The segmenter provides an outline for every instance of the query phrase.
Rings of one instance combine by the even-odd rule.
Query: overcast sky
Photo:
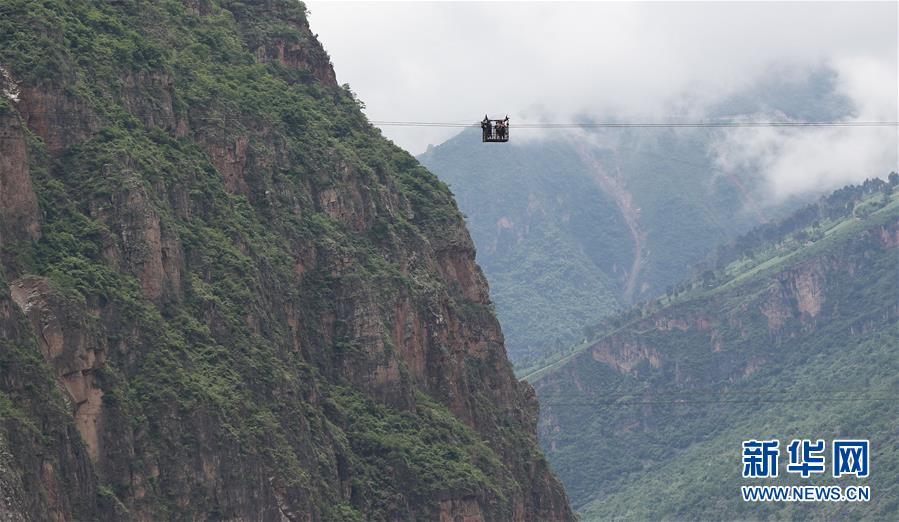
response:
[[[897,38],[897,2],[709,3],[326,3],[308,2],[311,26],[330,54],[340,83],[349,83],[366,105],[371,120],[474,122],[487,113],[497,117],[507,114],[514,120],[568,122],[578,115],[629,120],[700,119],[707,106],[772,74],[801,77],[824,66],[838,73],[837,89],[855,102],[857,119],[897,121]],[[837,163],[868,162],[867,169],[896,164],[896,130],[830,131],[813,134],[763,130],[733,133],[735,138],[753,145],[745,148],[722,145],[722,167],[754,162],[773,171],[793,168],[806,155],[841,146],[846,149]],[[384,128],[384,134],[415,155],[455,134],[459,129]]]

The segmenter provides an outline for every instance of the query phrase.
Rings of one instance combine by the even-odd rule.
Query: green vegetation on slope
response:
[[[550,134],[534,138],[525,130],[516,133],[510,143],[501,146],[481,144],[477,131],[465,132],[422,154],[418,159],[450,185],[465,215],[478,251],[478,259],[488,278],[510,354],[519,374],[567,352],[569,347],[584,338],[582,328],[633,304],[659,296],[669,287],[690,276],[691,267],[705,258],[717,246],[767,220],[780,218],[803,202],[800,197],[773,204],[760,175],[751,170],[731,174],[717,170],[713,150],[723,131],[676,129],[617,129],[576,134]],[[836,93],[834,73],[817,71],[800,81],[773,77],[709,109],[711,116],[725,117],[775,110],[799,119],[825,120],[849,113],[848,101]]]
[[[0,411],[7,442],[32,425],[45,425],[29,444],[55,455],[78,454],[77,471],[50,463],[42,479],[23,451],[16,463],[26,485],[24,513],[36,518],[73,518],[214,519],[306,517],[324,520],[432,519],[442,510],[477,509],[492,518],[506,518],[516,508],[542,518],[568,518],[566,499],[542,462],[533,432],[533,406],[512,376],[471,253],[471,245],[448,187],[368,125],[352,92],[332,84],[328,58],[307,28],[303,3],[289,1],[242,2],[227,0],[102,1],[12,0],[0,5],[0,63],[23,88],[22,102],[1,107],[28,126],[27,164],[40,209],[41,231],[30,241],[3,241],[2,258],[7,277],[0,306],[13,323],[25,321],[5,296],[7,283],[25,285],[78,320],[60,327],[64,341],[84,339],[98,355],[97,365],[75,372],[102,392],[95,457],[89,460],[71,420],[80,404],[63,413],[50,387],[37,394],[30,381],[53,382],[54,368],[40,364],[36,340],[23,329],[1,343]],[[525,468],[538,476],[535,486],[523,480]],[[404,336],[404,328],[430,332],[422,337]],[[475,506],[453,506],[461,498]],[[416,356],[423,367],[409,367]]]
[[[541,438],[553,466],[559,473],[576,507],[587,520],[686,518],[883,518],[895,512],[899,480],[896,428],[899,365],[896,296],[896,235],[899,229],[899,176],[890,175],[890,183],[874,180],[841,190],[782,221],[755,230],[719,251],[718,257],[672,294],[596,326],[596,338],[572,355],[530,375],[542,403]],[[741,478],[740,441],[774,437],[786,442],[794,438],[871,438],[875,471],[863,484],[871,485],[875,496],[868,504],[745,504],[738,486],[756,484]],[[785,473],[774,483],[833,484],[829,476],[803,482]]]
[[[576,341],[581,326],[621,307],[616,273],[631,262],[630,251],[632,242],[624,222],[611,200],[588,178],[580,174],[582,166],[563,143],[551,142],[544,145],[528,142],[500,147],[481,145],[476,132],[465,132],[419,157],[421,161],[451,185],[460,206],[467,215],[467,223],[478,250],[478,260],[488,278],[511,358],[516,361],[542,353],[547,348],[559,349]]]
[[[897,196],[894,186],[899,185],[899,174],[891,173],[887,182],[874,178],[859,186],[847,186],[815,203],[803,207],[784,219],[758,227],[728,243],[719,246],[709,258],[693,267],[693,276],[667,288],[665,295],[653,300],[641,303],[630,309],[583,328],[586,337],[584,342],[544,356],[528,366],[520,367],[519,372],[527,381],[534,382],[547,372],[562,365],[603,337],[626,330],[647,316],[675,304],[717,294],[751,278],[775,272],[785,264],[797,262],[820,253],[836,242],[843,241],[871,224],[866,219],[876,210],[880,220],[884,214],[881,209],[894,207]]]

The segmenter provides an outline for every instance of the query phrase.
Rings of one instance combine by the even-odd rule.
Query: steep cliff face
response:
[[[78,369],[85,367],[78,359],[73,346],[86,338],[77,334],[67,347],[59,346],[59,318],[43,317],[47,320],[37,331],[52,342],[39,344],[21,311],[12,297],[5,280],[0,293],[0,420],[0,520],[66,520],[113,516],[116,508],[99,492],[88,443],[82,440],[80,433],[91,433],[83,425],[88,408],[83,408],[88,400],[78,403],[76,397],[85,398],[89,393]],[[45,364],[46,355],[54,355],[55,372]],[[39,321],[39,311],[32,309],[32,316]],[[54,354],[41,353],[48,348],[56,350]],[[79,410],[81,424],[76,424]]]
[[[29,169],[28,153],[24,130],[17,117],[12,114],[0,114],[0,129],[4,129],[0,135],[0,198],[0,240],[5,244],[36,239],[40,236],[40,222],[36,197],[32,186]]]
[[[703,302],[701,306],[674,307],[655,313],[619,331],[603,337],[587,348],[578,358],[588,357],[620,374],[642,377],[654,374],[666,374],[665,383],[688,389],[709,382],[734,383],[754,373],[765,360],[765,351],[743,349],[761,337],[773,344],[780,344],[800,335],[812,333],[820,320],[831,320],[841,312],[839,303],[831,303],[827,296],[829,283],[835,279],[852,278],[860,267],[857,259],[826,256],[807,261],[773,276],[767,284],[753,289],[757,293],[751,301],[743,301],[733,307],[733,296],[721,295]],[[660,340],[670,338],[672,343],[688,344],[690,350],[719,354],[712,360],[683,365],[685,353],[670,349],[671,345]],[[554,383],[566,385],[570,380],[561,373],[554,373],[538,380],[537,391],[549,389]],[[891,320],[895,314],[889,310],[879,320]],[[569,371],[579,371],[576,363],[570,364]],[[896,228],[899,223],[892,223],[889,228]]]
[[[169,1],[147,5],[130,2],[37,2],[13,1],[0,25],[4,36],[0,63],[21,94],[0,103],[4,134],[0,188],[3,259],[0,464],[1,516],[17,519],[431,520],[565,520],[573,518],[564,493],[540,453],[536,441],[537,401],[530,386],[515,380],[470,239],[448,188],[368,125],[351,94],[339,87],[327,56],[308,28],[303,5],[295,2]]]
[[[739,441],[754,437],[866,437],[882,448],[874,458],[887,469],[899,463],[896,442],[895,374],[899,369],[896,235],[899,230],[899,190],[884,183],[877,189],[838,205],[841,215],[825,220],[828,210],[823,204],[807,222],[817,224],[809,230],[804,221],[766,239],[715,276],[699,277],[687,295],[658,302],[624,316],[579,353],[531,378],[543,406],[539,431],[549,457],[585,520],[602,520],[616,516],[653,520],[675,513],[682,518],[784,517],[780,505],[759,512],[739,499]],[[835,505],[795,512],[804,518],[880,518],[895,509],[888,499],[899,486],[895,473],[886,471],[873,484],[885,497],[864,506]],[[853,217],[854,209],[877,207],[865,218]],[[703,473],[695,473],[696,463],[702,462]]]

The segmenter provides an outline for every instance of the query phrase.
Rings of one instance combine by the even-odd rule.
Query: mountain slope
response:
[[[338,86],[326,54],[309,30],[303,5],[292,1],[168,0],[164,2],[13,0],[0,7],[0,129],[0,256],[0,519],[454,520],[570,520],[566,496],[540,454],[535,435],[537,405],[532,389],[514,378],[470,238],[448,189],[406,153],[389,144],[366,121],[351,93]]]
[[[582,136],[516,143],[503,150],[481,144],[467,132],[419,157],[424,164],[449,183],[467,217],[478,251],[478,258],[489,278],[512,358],[521,366],[555,348],[578,342],[580,328],[632,303],[652,296],[689,273],[682,268],[699,261],[713,246],[762,221],[759,216],[748,210],[726,219],[732,208],[745,208],[736,187],[725,179],[708,176],[707,160],[698,161],[691,149],[703,151],[703,143],[695,137],[670,135],[647,138],[623,130],[619,135]],[[678,162],[679,155],[687,155],[687,163]],[[651,156],[662,151],[670,157]],[[536,288],[530,281],[546,282]]]
[[[524,356],[538,345],[567,346],[582,325],[593,321],[602,311],[611,312],[621,305],[618,277],[632,264],[633,241],[626,222],[618,211],[614,200],[592,179],[583,175],[579,159],[566,142],[554,142],[544,146],[511,144],[500,147],[481,144],[475,132],[466,132],[421,156],[420,160],[451,184],[461,207],[467,214],[469,227],[478,247],[478,260],[488,276],[499,316],[505,324],[504,330],[512,358]]]
[[[750,171],[735,173],[718,171],[712,151],[725,131],[710,129],[610,129],[573,132],[550,130],[537,138],[533,129],[514,130],[509,145],[482,145],[476,131],[464,132],[419,156],[420,161],[450,185],[467,220],[494,297],[510,355],[518,368],[524,368],[582,339],[581,328],[626,306],[655,297],[691,273],[689,268],[710,253],[714,247],[762,223],[785,215],[805,200],[772,201],[760,173]],[[710,118],[773,112],[800,119],[823,120],[842,117],[849,111],[846,100],[834,92],[835,77],[821,71],[800,82],[772,79],[710,108]]]
[[[595,326],[596,338],[579,351],[529,376],[544,406],[539,433],[551,461],[585,519],[734,518],[758,517],[881,518],[895,512],[899,473],[896,418],[899,413],[899,308],[896,301],[899,225],[899,176],[892,174],[889,183],[874,180],[857,187],[847,187],[785,219],[757,229],[718,251],[715,261],[665,297]],[[771,437],[789,441],[793,438],[870,438],[877,472],[866,481],[875,491],[869,504],[743,503],[738,486],[754,484],[740,477],[740,441]],[[830,478],[799,482],[833,485]],[[789,475],[777,480],[788,484]]]

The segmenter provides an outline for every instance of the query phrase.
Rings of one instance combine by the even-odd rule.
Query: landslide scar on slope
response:
[[[633,303],[639,274],[644,262],[645,255],[644,251],[645,235],[640,226],[640,213],[633,201],[632,195],[627,189],[622,179],[619,167],[616,164],[616,176],[610,175],[603,167],[590,153],[583,144],[575,143],[575,148],[583,163],[588,167],[592,178],[603,192],[612,198],[624,219],[634,244],[634,253],[632,265],[626,276],[623,295],[626,302]]]

